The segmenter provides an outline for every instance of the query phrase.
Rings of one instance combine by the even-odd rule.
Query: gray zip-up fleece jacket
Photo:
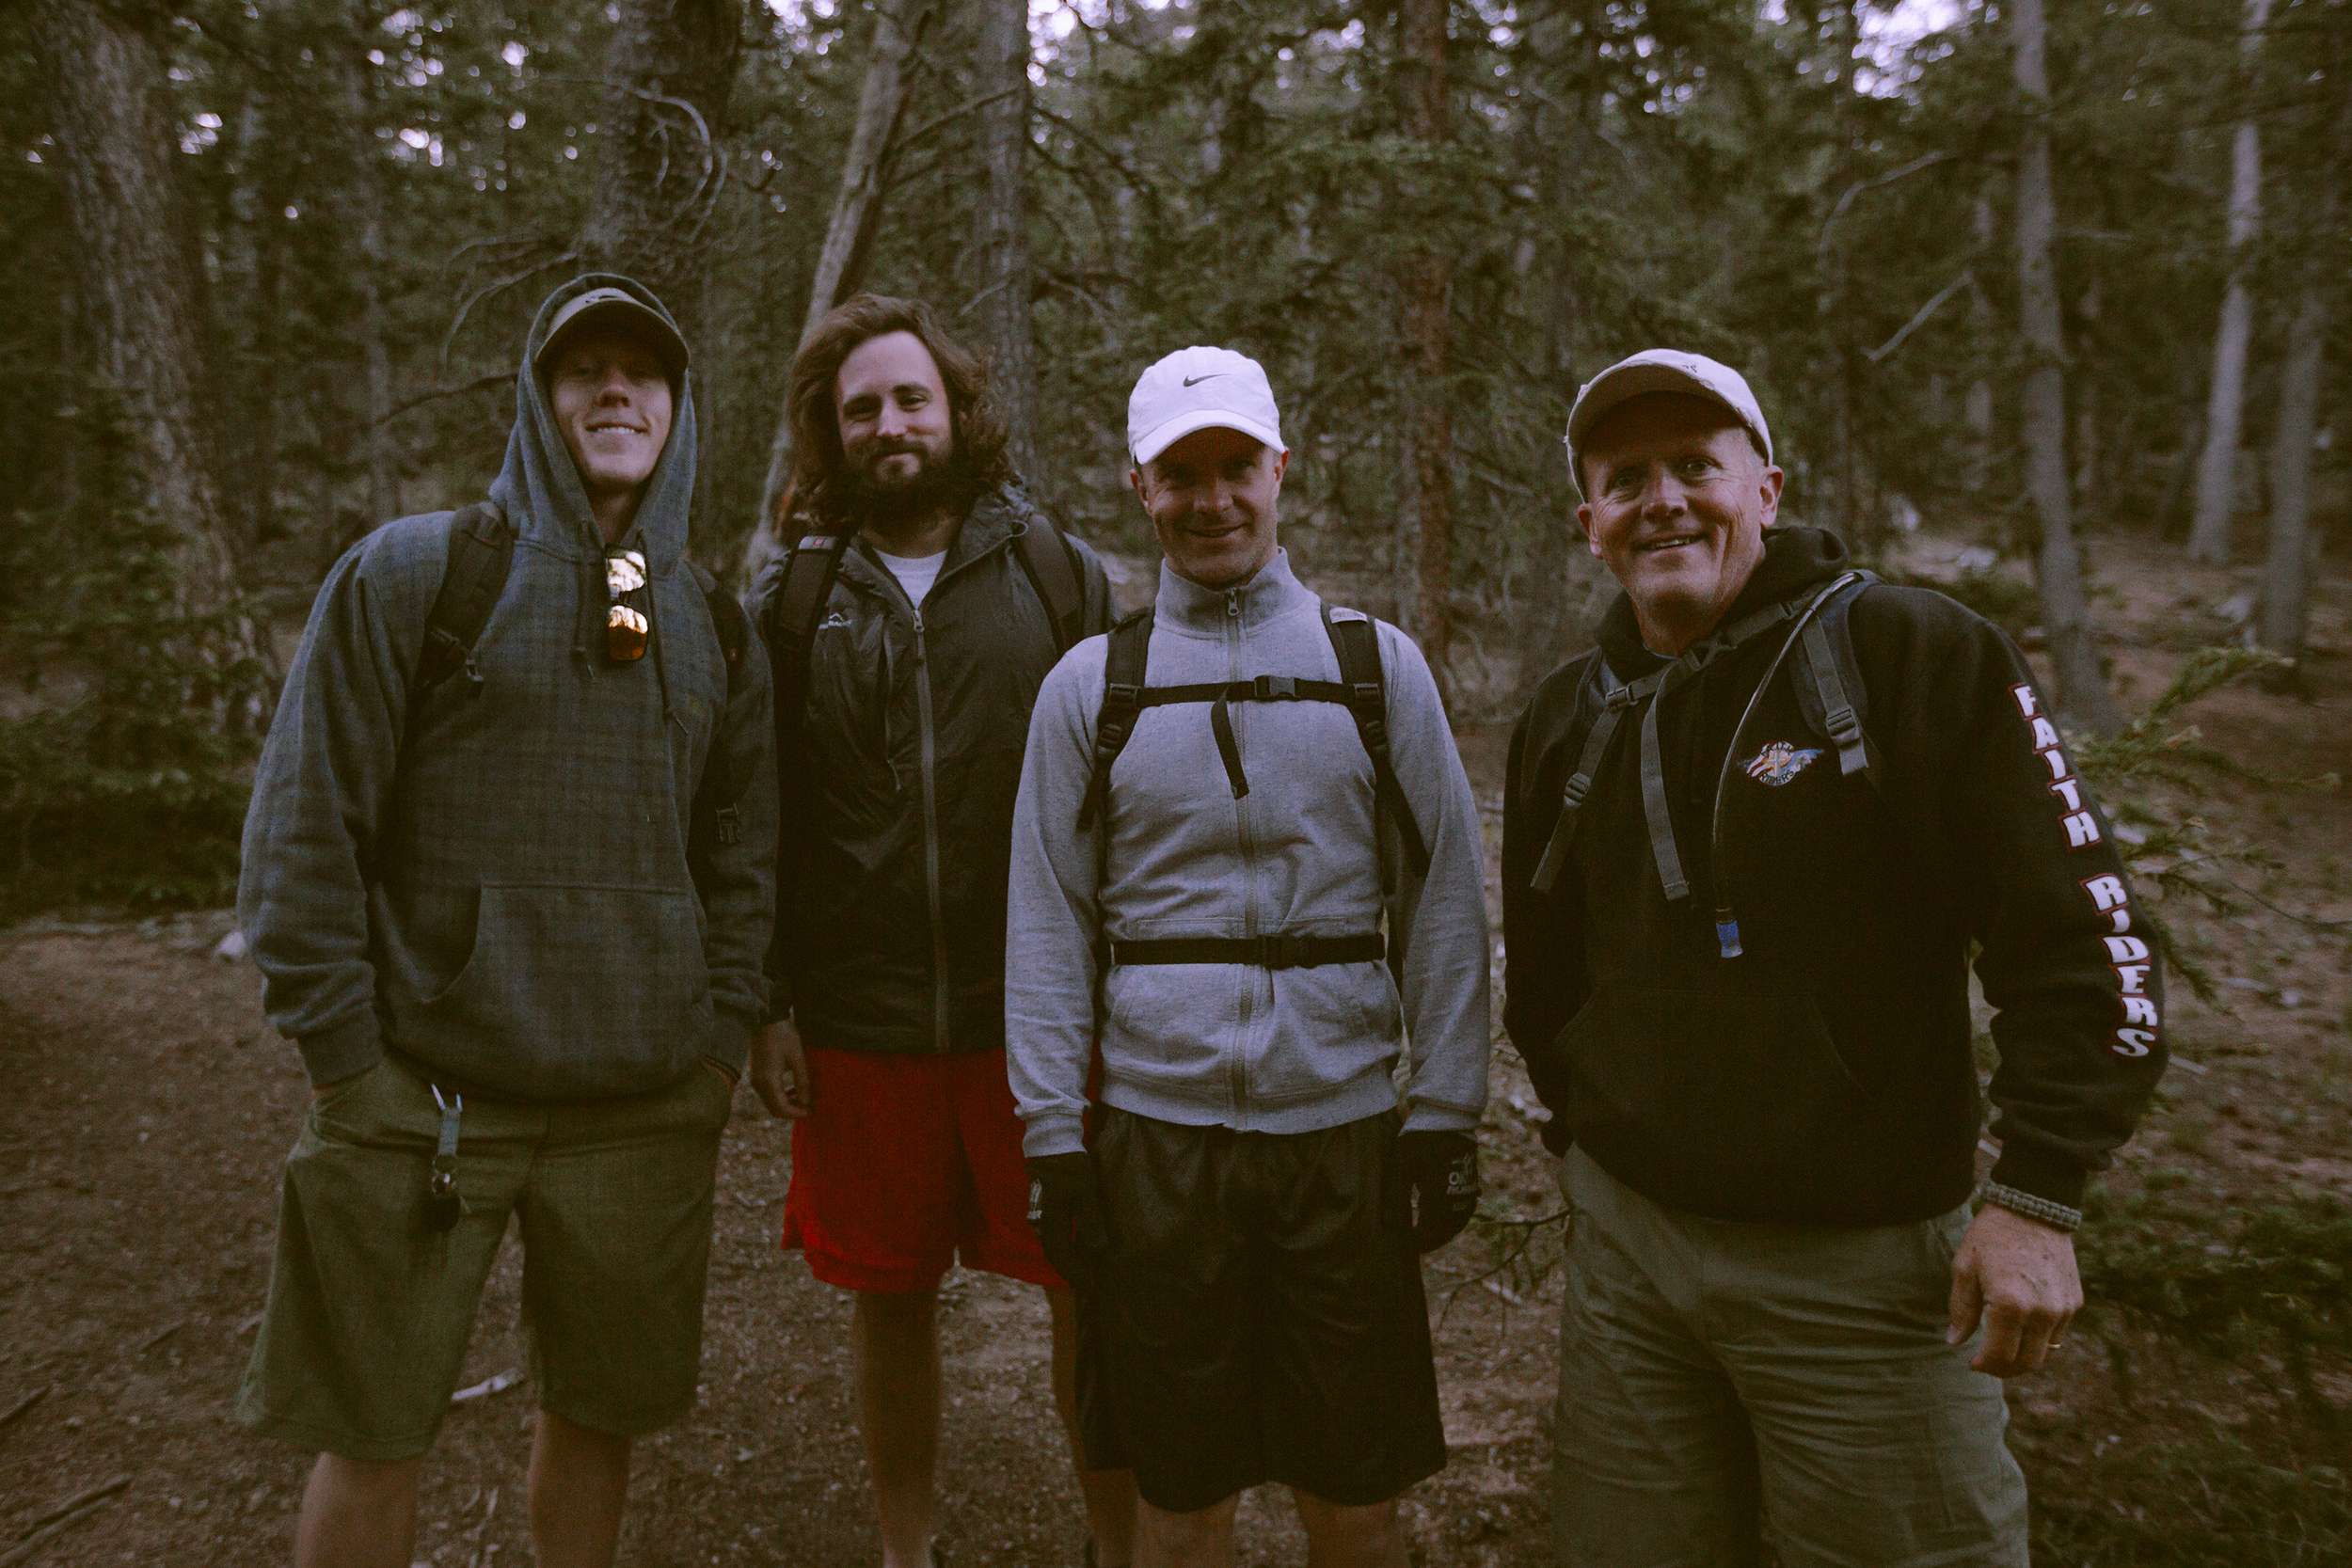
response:
[[[317,597],[262,757],[246,828],[239,911],[276,1027],[298,1041],[313,1083],[327,1083],[373,1066],[388,1043],[465,1088],[536,1101],[601,1098],[659,1088],[707,1055],[739,1071],[765,1011],[776,803],[767,661],[751,650],[734,699],[705,593],[685,552],[696,446],[691,375],[675,389],[673,429],[627,540],[647,557],[652,647],[635,663],[606,662],[604,545],[532,362],[554,309],[585,288],[618,285],[660,307],[629,280],[592,274],[561,287],[540,307],[517,376],[518,415],[491,496],[520,530],[507,583],[473,651],[481,687],[454,675],[410,706],[408,684],[447,557],[447,513],[404,518],[376,531],[338,562]],[[689,829],[713,746],[732,747],[750,779],[735,844]]]
[[[1428,878],[1413,882],[1392,827],[1375,816],[1374,769],[1348,710],[1335,703],[1234,703],[1230,712],[1249,792],[1237,800],[1217,755],[1208,704],[1146,707],[1114,768],[1101,831],[1110,834],[1102,875],[1095,832],[1077,831],[1104,686],[1107,638],[1084,640],[1047,676],[1035,706],[1014,817],[1006,982],[1009,1071],[1031,1157],[1081,1150],[1088,1074],[1099,1040],[1104,1103],[1160,1120],[1291,1134],[1343,1124],[1396,1107],[1391,1071],[1401,1050],[1411,1053],[1406,1128],[1470,1131],[1485,1109],[1489,1048],[1487,934],[1478,814],[1435,686],[1419,650],[1392,626],[1378,625],[1395,770],[1432,854]],[[1279,554],[1248,584],[1209,591],[1162,567],[1146,676],[1152,687],[1251,679],[1262,674],[1338,680],[1338,663],[1314,596]],[[1397,968],[1376,961],[1278,970],[1241,964],[1115,966],[1103,976],[1097,1026],[1098,941],[1285,934],[1345,935],[1380,929],[1384,913]]]

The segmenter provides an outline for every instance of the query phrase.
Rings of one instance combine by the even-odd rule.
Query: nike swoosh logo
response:
[[[1182,385],[1186,388],[1190,388],[1200,382],[1228,374],[1232,372],[1211,372],[1202,376],[1197,377],[1188,377],[1184,379]]]

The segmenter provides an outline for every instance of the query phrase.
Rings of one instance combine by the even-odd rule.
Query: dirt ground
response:
[[[265,1290],[280,1162],[306,1099],[297,1061],[262,1019],[254,970],[210,956],[230,919],[217,911],[145,921],[79,911],[0,932],[0,1563],[267,1563],[286,1560],[306,1458],[247,1435],[230,1414]],[[2201,1006],[2175,985],[2168,1021],[2180,1067],[2109,1184],[2127,1196],[2155,1174],[2227,1210],[2301,1192],[2352,1196],[2352,952],[2343,922],[2352,919],[2352,802],[2341,786],[2265,792],[2223,780],[2196,806],[2216,838],[2258,842],[2282,863],[2231,873],[2261,899],[2229,920],[2159,904],[2203,950],[2229,1011]],[[744,1090],[723,1146],[701,1405],[687,1421],[640,1447],[624,1562],[846,1565],[877,1560],[846,1376],[848,1301],[776,1248],[788,1143]],[[1515,1231],[1464,1239],[1428,1261],[1452,1463],[1406,1503],[1422,1568],[1549,1562],[1543,1481],[1556,1321],[1556,1281],[1537,1276],[1557,1238],[1543,1227],[1528,1260],[1481,1281]],[[1045,1313],[1036,1291],[961,1273],[946,1285],[945,1529],[954,1563],[1075,1564],[1082,1519],[1047,1394]],[[2344,1462],[2344,1444],[2296,1420],[2261,1368],[2220,1368],[2151,1342],[2138,1345],[2140,1402],[2126,1416],[2094,1346],[2010,1388],[2015,1437],[2043,1512],[2105,1518],[2104,1465],[2193,1427],[2221,1426],[2276,1463]],[[530,1560],[521,1493],[528,1385],[455,1405],[426,1470],[419,1561],[476,1566]],[[2352,773],[2352,583],[2322,577],[2310,695],[2279,697],[2243,683],[2207,698],[2186,715],[2206,739],[2282,774]],[[2229,613],[2251,575],[2186,567],[2170,552],[2108,544],[2101,608],[2128,706],[2146,703],[2189,650],[2233,635]],[[1533,1097],[1503,1045],[1484,1138],[1490,1192],[1522,1217],[1559,1208],[1534,1133]],[[520,1369],[518,1261],[510,1244],[481,1309],[467,1384]],[[1243,1508],[1245,1561],[1302,1561],[1303,1544],[1285,1500],[1258,1493]],[[1503,732],[1485,725],[1461,736],[1481,799],[1498,813]],[[1910,552],[1922,570],[1959,569],[1959,544],[1921,537]],[[124,1484],[42,1533],[61,1509],[119,1479]],[[2340,1405],[2352,1392],[2337,1368],[2321,1375]]]

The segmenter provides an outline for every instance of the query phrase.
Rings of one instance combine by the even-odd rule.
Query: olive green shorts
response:
[[[427,1224],[425,1197],[442,1117],[419,1065],[390,1056],[312,1102],[284,1171],[279,1230],[263,1323],[238,1402],[238,1418],[262,1433],[307,1448],[371,1461],[413,1458],[431,1448],[461,1373],[476,1305],[512,1214],[518,1217],[524,1261],[522,1295],[536,1405],[592,1430],[630,1436],[663,1427],[691,1408],[698,1378],[716,1155],[734,1089],[713,1064],[702,1063],[668,1087],[640,1096],[550,1105],[467,1098],[460,1122],[456,1178],[467,1211],[446,1233]]]
[[[1574,1148],[1563,1175],[1576,1215],[1565,1267],[1560,1399],[1555,1418],[1554,1524],[1564,1568],[1754,1568],[1769,1541],[1785,1568],[2027,1568],[2026,1482],[2003,1438],[2007,1412],[2000,1382],[1969,1367],[1982,1334],[1957,1347],[1946,1343],[1952,1259],[1970,1218],[1965,1207],[1931,1220],[1864,1229],[1718,1222],[1666,1208],[1633,1191]]]

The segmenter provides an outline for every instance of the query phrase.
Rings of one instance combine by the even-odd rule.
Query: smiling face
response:
[[[1210,589],[1226,589],[1247,581],[1273,558],[1277,547],[1277,504],[1288,454],[1230,428],[1211,427],[1183,436],[1130,475],[1130,481],[1150,516],[1168,563],[1181,577]]]
[[[835,410],[846,468],[855,496],[866,505],[891,511],[926,500],[943,483],[955,451],[952,407],[939,368],[921,340],[910,331],[894,331],[866,341],[845,356],[835,378]]]
[[[561,435],[600,518],[616,500],[626,500],[652,475],[666,444],[673,419],[673,395],[663,357],[653,337],[620,325],[589,325],[567,337],[548,359],[550,403]]]
[[[1658,654],[1677,654],[1715,626],[1763,556],[1763,531],[1775,521],[1783,471],[1766,463],[1736,418],[1709,399],[1661,391],[1631,398],[1603,416],[1585,436],[1577,460],[1589,501],[1578,511],[1591,550],[1622,584],[1632,602],[1645,645]]]

